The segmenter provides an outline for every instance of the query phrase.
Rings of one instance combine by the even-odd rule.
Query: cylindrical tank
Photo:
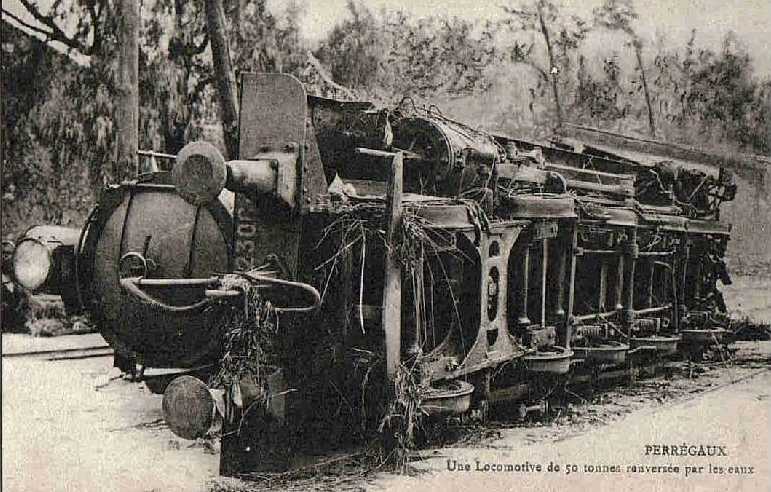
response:
[[[121,277],[142,275],[147,278],[168,279],[202,278],[229,271],[232,261],[232,211],[219,200],[200,206],[192,205],[179,196],[172,185],[149,183],[132,183],[109,188],[103,195],[91,220],[85,227],[78,268],[79,280],[85,303],[106,340],[124,357],[136,354],[138,361],[149,367],[193,367],[211,362],[217,354],[221,338],[216,331],[217,312],[213,309],[200,309],[179,313],[173,313],[142,302],[120,288]],[[165,303],[177,306],[190,305],[203,297],[203,286],[155,286],[148,293]],[[146,271],[136,272],[138,258],[145,258]]]
[[[499,158],[500,151],[494,140],[487,134],[448,119],[431,115],[424,117],[414,117],[397,120],[393,126],[393,147],[411,152],[421,158],[415,163],[419,166],[405,166],[405,187],[409,188],[416,183],[422,183],[417,191],[445,196],[455,196],[474,187],[488,187],[494,164]]]

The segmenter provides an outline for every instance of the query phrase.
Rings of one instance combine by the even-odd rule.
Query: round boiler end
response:
[[[196,206],[210,203],[217,198],[225,186],[227,178],[227,169],[224,158],[217,148],[208,142],[199,141],[187,144],[178,154],[172,172],[172,180],[179,194],[187,201]]]
[[[201,380],[189,375],[184,375],[175,379],[169,384],[164,393],[162,404],[164,419],[174,434],[182,438],[193,440],[205,436],[211,427],[214,419],[215,401],[206,384]]]

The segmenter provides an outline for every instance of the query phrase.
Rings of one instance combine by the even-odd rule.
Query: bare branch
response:
[[[52,32],[42,29],[27,22],[18,17],[5,9],[1,9],[3,15],[9,17],[22,26],[26,28],[50,38],[52,37]]]
[[[70,48],[78,51],[85,55],[91,55],[93,52],[93,47],[88,47],[80,41],[67,35],[56,23],[52,15],[45,15],[41,13],[38,6],[34,4],[29,0],[19,0],[23,7],[39,22],[52,30],[48,35],[50,39],[60,42]]]

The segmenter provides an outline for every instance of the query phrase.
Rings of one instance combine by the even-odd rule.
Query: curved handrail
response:
[[[313,300],[311,305],[300,307],[273,307],[278,312],[291,312],[302,313],[311,312],[317,309],[321,304],[321,298],[317,289],[310,285],[304,283],[285,280],[253,274],[248,272],[236,272],[241,276],[252,282],[257,282],[270,285],[286,287],[297,289],[303,291],[310,296]]]
[[[120,280],[120,285],[126,292],[143,301],[155,307],[171,312],[187,312],[202,308],[211,303],[215,298],[234,297],[244,292],[235,289],[227,290],[210,289],[205,291],[205,297],[199,301],[185,306],[177,306],[171,305],[149,294],[141,289],[141,285],[148,285],[158,287],[203,287],[216,286],[219,282],[218,277],[200,278],[149,279],[141,277],[127,277]],[[315,311],[321,305],[321,299],[318,290],[308,284],[269,277],[246,272],[237,272],[237,274],[251,282],[261,284],[265,287],[275,286],[300,290],[312,301],[304,306],[278,307],[274,305],[275,311],[279,313],[291,312],[298,313],[305,313]]]
[[[147,285],[147,280],[140,277],[128,277],[119,280],[121,287],[127,292],[137,298],[155,307],[174,313],[188,312],[202,308],[213,302],[213,298],[206,297],[194,303],[183,306],[175,306],[164,302],[148,294],[139,287],[141,281]],[[209,285],[216,283],[216,279],[151,279],[161,282],[153,282],[154,285],[177,285],[175,286],[186,285],[194,286],[201,285]]]

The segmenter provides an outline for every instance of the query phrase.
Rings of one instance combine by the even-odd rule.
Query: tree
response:
[[[314,53],[314,57],[327,67],[333,80],[370,98],[391,101],[408,95],[415,98],[433,98],[444,95],[458,96],[485,89],[489,83],[485,72],[500,59],[493,40],[497,25],[491,22],[480,23],[458,18],[445,18],[436,16],[414,19],[400,11],[386,12],[377,15],[362,5],[348,1],[348,16],[336,25]]]
[[[205,101],[210,97],[211,71],[211,61],[205,54],[209,44],[207,29],[203,14],[203,2],[199,0],[188,2],[177,0],[157,0],[147,9],[143,25],[140,55],[140,111],[142,148],[151,148],[175,155],[189,139],[199,138],[206,108]]]
[[[50,156],[64,167],[88,162],[88,173],[92,192],[96,193],[104,184],[112,170],[103,168],[102,164],[115,159],[114,147],[113,100],[115,92],[115,56],[117,25],[115,6],[110,0],[79,0],[50,2],[31,0],[20,0],[21,4],[35,21],[35,25],[23,20],[3,9],[3,14],[25,28],[46,38],[46,43],[59,43],[66,47],[68,55],[83,66],[77,67],[74,61],[59,68],[66,73],[56,82],[66,84],[74,104],[65,108],[75,113],[47,115],[49,126],[45,128],[37,127],[46,135],[38,135],[37,142],[44,146],[57,140],[70,141],[75,137],[90,144],[80,146],[66,154]],[[53,123],[54,118],[64,121],[76,122],[75,126]],[[76,19],[73,25],[68,19]]]
[[[611,123],[627,117],[629,104],[622,99],[626,92],[621,85],[621,72],[617,52],[605,58],[602,65],[602,78],[594,76],[590,73],[586,65],[586,60],[584,56],[579,56],[578,69],[576,75],[578,84],[574,100],[573,109],[579,114],[584,114],[588,112],[589,117],[593,120],[605,123]],[[594,123],[598,126],[604,125]]]
[[[225,20],[222,0],[205,0],[207,27],[211,48],[217,89],[219,97],[221,116],[225,143],[229,157],[234,160],[238,155],[238,103],[236,97],[237,92],[234,72],[231,61],[228,39],[225,29]]]
[[[728,33],[724,38],[722,50],[717,54],[710,52],[703,55],[698,66],[692,72],[690,89],[687,99],[690,106],[696,109],[701,119],[711,126],[719,126],[728,139],[762,152],[768,150],[768,142],[764,142],[765,125],[764,120],[769,116],[764,112],[763,89],[755,80],[751,58],[733,33]]]
[[[102,150],[97,140],[89,141],[92,120],[85,118],[84,108],[96,108],[100,102],[97,97],[88,102],[72,90],[84,78],[84,69],[65,55],[46,47],[44,43],[3,21],[2,72],[3,98],[2,139],[2,191],[3,197],[2,220],[4,232],[14,234],[38,221],[65,224],[79,224],[88,212],[92,198],[90,176],[91,167],[86,164]]]
[[[629,43],[634,49],[638,69],[640,73],[641,81],[648,113],[648,119],[650,135],[655,137],[656,131],[653,110],[642,57],[642,48],[643,44],[641,39],[633,28],[632,23],[639,18],[634,8],[632,0],[605,0],[601,7],[594,9],[594,16],[595,24],[610,30],[616,30],[625,33],[630,39]]]
[[[567,72],[570,52],[576,49],[581,41],[585,38],[588,28],[583,20],[576,16],[565,17],[561,13],[560,5],[550,0],[536,0],[531,3],[524,3],[515,7],[503,6],[504,11],[511,17],[503,22],[516,32],[536,32],[542,37],[546,50],[548,68],[543,68],[541,64],[534,59],[533,52],[534,44],[515,42],[511,56],[512,61],[524,63],[536,69],[543,78],[549,78],[551,83],[553,99],[556,115],[556,128],[560,129],[564,120],[559,90],[559,77],[561,72]]]
[[[315,57],[328,67],[332,79],[355,90],[370,90],[378,84],[387,49],[383,34],[383,25],[370,10],[349,0],[347,4],[348,16],[334,26],[315,53]]]
[[[109,27],[109,19],[113,7],[108,0],[79,0],[66,4],[62,1],[48,2],[39,2],[35,0],[19,0],[28,13],[37,21],[39,25],[28,23],[9,12],[3,9],[3,13],[31,31],[44,35],[48,41],[55,41],[61,43],[69,49],[78,52],[82,55],[88,57],[102,55],[105,47],[105,41],[108,37]],[[73,32],[68,34],[62,24],[69,16],[78,19]],[[51,5],[48,11],[42,10],[42,5]]]
[[[210,44],[213,67],[212,77],[217,93],[226,149],[231,158],[237,157],[238,107],[236,84],[236,71],[268,71],[297,73],[304,59],[303,51],[300,45],[298,18],[301,10],[291,1],[286,10],[286,25],[281,26],[276,18],[268,11],[266,0],[245,3],[240,0],[231,0],[223,5],[223,0],[204,0],[207,32]],[[230,10],[226,10],[226,5],[230,5]]]
[[[746,50],[732,33],[726,34],[722,49],[718,52],[698,47],[695,31],[683,49],[674,49],[662,39],[658,44],[657,51],[652,68],[652,83],[656,90],[655,97],[659,104],[660,126],[664,124],[668,138],[694,145],[702,145],[706,142],[738,150],[767,154],[771,148],[767,132],[768,124],[771,119],[771,109],[768,105],[769,91],[769,81],[760,81],[753,72],[753,63]]]

